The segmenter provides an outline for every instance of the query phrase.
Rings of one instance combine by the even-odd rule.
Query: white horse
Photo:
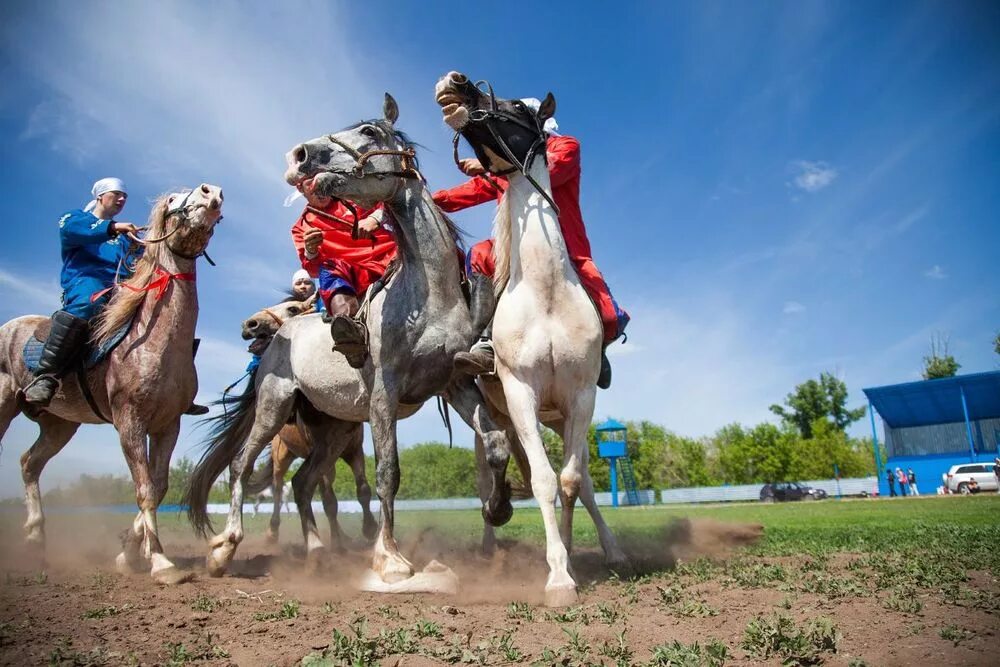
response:
[[[496,284],[498,300],[493,322],[493,343],[496,355],[496,373],[502,385],[502,397],[488,382],[484,383],[494,405],[504,404],[531,468],[531,488],[540,506],[546,533],[546,555],[550,571],[545,589],[548,606],[572,605],[577,599],[576,584],[568,569],[568,548],[571,544],[573,508],[578,495],[594,521],[609,562],[625,564],[627,560],[597,509],[588,464],[587,431],[592,420],[602,351],[602,326],[595,308],[581,283],[570,260],[553,201],[545,153],[544,121],[555,112],[555,100],[549,93],[536,115],[522,103],[484,94],[462,74],[451,72],[438,82],[435,93],[447,123],[469,141],[483,165],[495,173],[508,173],[509,184],[495,221]],[[557,478],[545,454],[539,419],[559,425],[565,447],[564,464]],[[555,499],[558,490],[564,512],[561,530],[555,515]]]
[[[253,510],[255,517],[258,513],[259,505],[266,502],[273,503],[275,499],[274,488],[269,486],[257,493],[254,499],[254,508]],[[283,506],[286,513],[290,511],[289,503],[289,499],[292,489],[291,481],[286,481],[281,488],[281,499],[278,503],[278,506],[274,508],[276,514],[279,507]]]

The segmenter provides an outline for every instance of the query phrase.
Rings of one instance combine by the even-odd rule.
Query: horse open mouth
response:
[[[248,352],[255,355],[261,355],[266,349],[270,341],[270,337],[261,336],[254,339],[248,347]]]

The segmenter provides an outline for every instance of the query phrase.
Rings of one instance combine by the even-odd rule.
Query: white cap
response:
[[[114,191],[121,192],[127,194],[127,190],[125,184],[121,179],[113,177],[106,177],[95,182],[92,188],[92,195],[93,199],[88,203],[84,210],[88,212],[94,210],[97,204],[97,198],[106,193]]]
[[[299,269],[293,274],[292,281],[293,285],[300,280],[304,279],[307,280],[311,280],[311,277],[308,272],[304,269]]]
[[[554,117],[549,117],[544,123],[543,128],[547,133],[555,136],[559,136],[558,130],[559,128],[557,121]],[[536,98],[521,98],[521,102],[536,113],[540,110],[541,101]]]

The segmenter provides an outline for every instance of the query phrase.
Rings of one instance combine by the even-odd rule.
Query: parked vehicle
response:
[[[778,482],[764,485],[760,493],[760,501],[765,502],[807,500],[817,500],[826,498],[827,494],[825,490],[815,488],[796,482]]]
[[[970,483],[974,478],[980,491],[996,491],[998,487],[997,479],[994,473],[994,463],[983,463],[960,464],[951,467],[942,477],[944,485],[949,493],[971,494]]]

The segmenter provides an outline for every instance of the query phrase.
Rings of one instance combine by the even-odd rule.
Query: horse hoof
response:
[[[394,584],[403,581],[412,577],[414,572],[412,567],[398,565],[394,567],[388,565],[380,574],[380,578],[387,584]]]
[[[513,506],[509,500],[505,500],[495,506],[489,503],[483,506],[482,513],[484,520],[490,525],[496,527],[502,526],[509,522],[513,515]]]
[[[209,575],[213,577],[221,577],[227,572],[231,555],[231,551],[227,554],[224,549],[213,549],[206,558],[206,569]]]
[[[565,607],[573,605],[578,602],[577,588],[573,585],[563,585],[565,586],[547,587],[545,591],[545,605],[549,607]]]
[[[156,582],[163,585],[177,585],[191,580],[195,577],[193,572],[186,572],[181,570],[175,566],[172,565],[160,570],[151,572],[151,575]]]
[[[121,574],[133,574],[142,571],[141,562],[138,558],[133,556],[131,557],[125,552],[120,552],[115,559],[115,564],[116,570]]]
[[[365,520],[362,531],[364,537],[370,545],[375,539],[378,531],[378,524],[373,520],[370,522]]]
[[[620,579],[629,579],[635,576],[635,570],[628,558],[623,556],[612,558],[607,560],[606,565],[609,571],[613,572]]]

